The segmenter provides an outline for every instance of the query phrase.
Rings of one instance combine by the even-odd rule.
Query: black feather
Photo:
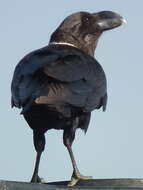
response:
[[[113,12],[105,11],[100,13],[92,14],[85,12],[79,12],[67,17],[51,36],[50,43],[48,46],[34,51],[25,56],[18,64],[15,69],[11,86],[12,97],[11,101],[11,105],[22,109],[21,115],[22,113],[26,121],[33,130],[35,148],[38,154],[37,163],[39,163],[39,155],[44,150],[45,144],[45,140],[44,133],[50,129],[64,129],[63,138],[64,144],[68,147],[70,154],[72,154],[70,147],[75,137],[76,128],[82,129],[86,134],[89,124],[92,110],[101,108],[102,107],[105,112],[107,101],[107,87],[105,74],[101,66],[94,57],[94,53],[99,37],[104,31],[121,25],[121,17]],[[38,172],[32,177],[32,182],[39,181]]]

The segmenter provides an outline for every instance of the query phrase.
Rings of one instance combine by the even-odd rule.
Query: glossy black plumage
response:
[[[108,11],[101,12],[92,14],[85,12],[76,13],[66,18],[58,28],[51,36],[50,45],[32,52],[25,56],[16,67],[13,78],[11,87],[12,93],[12,107],[14,106],[22,109],[22,113],[28,124],[33,130],[34,145],[37,152],[37,156],[34,173],[31,182],[40,182],[40,179],[38,175],[38,171],[41,154],[45,146],[45,138],[44,133],[51,129],[64,129],[63,138],[63,142],[69,152],[72,161],[73,169],[73,173],[71,185],[74,185],[78,179],[88,179],[88,177],[83,176],[80,174],[75,162],[71,147],[73,141],[75,137],[76,128],[80,128],[86,132],[90,121],[91,111],[102,107],[105,112],[107,100],[107,91],[105,74],[101,66],[94,57],[94,52],[99,38],[103,31],[114,28],[122,24],[122,17],[115,13]]]
[[[70,107],[72,106],[81,108],[82,111],[90,112],[103,106],[104,111],[106,107],[106,80],[104,72],[101,66],[95,59],[79,50],[77,48],[65,46],[58,46],[52,45],[33,52],[24,57],[16,67],[15,72],[13,79],[12,86],[12,106],[23,107],[24,111],[28,103],[29,110],[32,105],[36,103],[49,104],[49,108],[54,106],[55,112],[57,108],[59,112],[65,116],[67,110],[70,115]],[[64,111],[64,107],[66,110]]]

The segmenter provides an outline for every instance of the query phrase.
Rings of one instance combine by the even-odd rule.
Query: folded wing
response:
[[[11,91],[12,89],[12,106],[20,107],[24,107],[32,103],[46,104],[54,106],[57,105],[72,105],[78,107],[82,107],[86,111],[91,111],[100,108],[102,105],[105,110],[107,98],[106,87],[106,80],[105,75],[102,68],[96,60],[80,51],[75,48],[71,48],[70,51],[66,48],[67,49],[58,49],[47,46],[47,47],[35,51],[29,54],[22,59],[17,66],[15,70],[12,82]]]

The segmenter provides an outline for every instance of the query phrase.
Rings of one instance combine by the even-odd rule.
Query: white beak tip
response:
[[[123,24],[127,24],[126,18],[125,20],[123,17],[122,22]]]

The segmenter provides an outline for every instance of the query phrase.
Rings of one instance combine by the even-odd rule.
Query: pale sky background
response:
[[[19,60],[26,54],[36,49],[47,45],[51,34],[62,21],[65,17],[74,12],[81,11],[97,12],[103,10],[111,10],[121,14],[128,22],[128,24],[111,31],[104,33],[99,42],[96,54],[97,59],[103,67],[107,76],[108,84],[108,103],[107,110],[104,114],[101,110],[93,111],[92,118],[86,137],[81,131],[77,132],[76,138],[73,147],[80,171],[84,174],[93,176],[95,178],[143,178],[143,117],[142,113],[143,103],[143,63],[142,59],[143,53],[143,0],[122,0],[118,1],[112,0],[90,0],[86,1],[80,0],[71,0],[73,1],[63,0],[59,1],[55,0],[50,1],[46,0],[39,1],[31,0],[14,0],[10,1],[6,0],[0,0],[0,58],[1,63],[0,84],[1,88],[0,97],[1,102],[0,111],[1,115],[0,144],[0,179],[19,181],[29,181],[33,172],[35,157],[35,153],[32,136],[32,131],[27,124],[21,115],[19,109],[11,109],[10,103],[11,95],[10,87],[14,69]],[[57,131],[51,130],[46,135],[46,148],[41,160],[40,169],[40,176],[44,178],[48,181],[65,180],[69,180],[72,173],[72,168],[68,153],[62,142],[62,131]]]

